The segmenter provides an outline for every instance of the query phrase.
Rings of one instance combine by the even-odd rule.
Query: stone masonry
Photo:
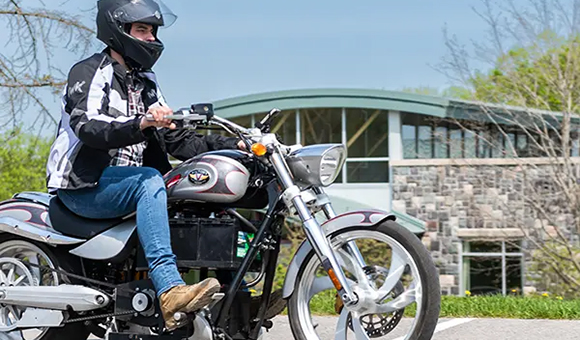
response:
[[[576,243],[579,237],[573,229],[574,216],[566,210],[566,204],[562,202],[563,197],[553,185],[553,173],[554,165],[548,164],[521,165],[509,160],[495,159],[457,160],[448,159],[426,160],[393,160],[392,170],[393,209],[410,215],[425,221],[427,226],[424,243],[430,250],[440,273],[440,280],[443,294],[456,295],[460,293],[459,288],[460,258],[459,251],[462,241],[472,238],[485,239],[519,238],[524,240],[526,235],[535,239],[555,232],[556,228]],[[540,204],[548,209],[554,225],[539,216],[537,209],[532,209],[525,200],[533,196]],[[529,266],[529,242],[524,241],[525,266],[523,276],[534,275],[525,269]],[[536,289],[526,278],[524,290]]]

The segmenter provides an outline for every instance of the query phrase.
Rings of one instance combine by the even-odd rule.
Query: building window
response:
[[[235,123],[241,126],[246,128],[250,128],[253,127],[252,122],[252,115],[248,115],[246,116],[242,116],[229,119],[230,120]],[[265,115],[265,112],[263,115],[259,114],[257,116],[259,117]],[[221,130],[221,127],[217,127],[220,128]]]
[[[385,183],[389,182],[389,169],[388,162],[384,161],[350,161],[346,163],[347,179],[347,183]]]
[[[348,157],[335,183],[388,183],[390,173],[388,151],[388,133],[389,129],[388,122],[389,116],[387,111],[371,109],[313,108],[294,110],[284,110],[273,123],[271,131],[279,135],[285,145],[290,145],[299,143],[305,146],[315,144],[340,143],[347,146]],[[261,113],[250,116],[237,117],[231,120],[243,126],[253,126],[252,121],[261,119],[266,113]],[[414,137],[412,143],[416,143]]]
[[[461,293],[468,291],[473,295],[492,295],[496,294],[505,295],[521,294],[523,289],[523,254],[521,251],[521,241],[508,240],[510,241],[464,241],[460,255],[462,278],[462,289]]]
[[[451,128],[449,134],[449,158],[463,158],[463,144],[464,142],[463,131],[457,128]]]
[[[463,130],[464,153],[464,157],[467,158],[476,158],[477,154],[477,136],[475,132],[469,130],[465,130],[464,132]]]
[[[416,155],[417,142],[416,127],[411,125],[402,125],[402,131],[403,155],[404,158],[417,158]]]
[[[355,109],[346,109],[346,132],[348,152],[348,156],[357,158],[380,157],[386,157],[388,154],[388,112],[377,110]]]
[[[296,110],[285,110],[280,113],[276,119],[272,124],[271,128],[271,132],[277,134],[281,140],[283,144],[288,145],[292,145],[296,144]]]
[[[503,158],[524,157],[539,157],[540,153],[533,151],[525,131],[518,130],[516,127],[502,126],[500,131],[495,124],[474,124],[468,121],[457,122],[411,113],[402,113],[402,125],[403,155],[404,159],[457,158]],[[580,155],[580,144],[576,135],[571,138],[571,155]]]
[[[347,183],[387,183],[389,180],[388,145],[388,112],[380,110],[368,109],[345,109],[343,114],[344,138],[344,142],[348,149],[348,158],[344,169],[345,173],[345,178]]]
[[[434,158],[449,158],[448,149],[449,151],[449,141],[448,130],[446,126],[438,126],[435,128],[434,143]]]
[[[410,159],[421,158],[419,159],[433,158],[434,150],[434,129],[433,121],[423,115],[405,113],[401,113],[402,130],[403,150],[403,158]]]
[[[418,133],[417,148],[414,152],[415,157],[411,158],[433,158],[433,136],[432,127],[427,125],[416,126]]]
[[[300,144],[305,145],[332,143],[341,143],[341,109],[337,108],[315,108],[311,109],[300,109],[300,119],[301,139]]]

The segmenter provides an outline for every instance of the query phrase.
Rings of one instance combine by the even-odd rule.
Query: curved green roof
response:
[[[256,113],[268,112],[273,108],[278,108],[282,110],[308,108],[344,108],[362,108],[403,111],[441,117],[445,117],[449,101],[444,98],[401,92],[381,90],[359,89],[301,89],[261,93],[231,98],[214,102],[214,110],[222,117],[229,118],[248,115]]]
[[[394,91],[366,89],[330,88],[321,89],[300,89],[260,93],[230,98],[214,102],[214,108],[217,114],[225,118],[231,118],[267,112],[274,108],[285,110],[313,108],[360,108],[401,111],[438,117],[486,121],[490,121],[490,117],[482,113],[484,109],[494,112],[500,117],[508,111],[514,113],[531,112],[547,119],[557,120],[561,119],[562,113],[488,103]],[[573,117],[574,123],[580,123],[580,117]],[[508,120],[506,124],[511,125]]]

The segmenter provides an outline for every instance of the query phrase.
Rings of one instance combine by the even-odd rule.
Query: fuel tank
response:
[[[252,154],[238,150],[220,150],[201,154],[179,165],[164,176],[167,189],[168,202],[183,200],[192,201],[203,203],[224,204],[229,205],[242,199],[247,193],[251,176],[257,161]]]

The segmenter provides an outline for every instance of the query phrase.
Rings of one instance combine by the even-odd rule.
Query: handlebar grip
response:
[[[192,115],[193,114],[190,108],[180,108],[182,109],[175,110],[172,115],[167,115],[163,118],[175,120],[184,119]],[[153,120],[153,115],[151,114],[146,114],[145,117],[148,120]]]

